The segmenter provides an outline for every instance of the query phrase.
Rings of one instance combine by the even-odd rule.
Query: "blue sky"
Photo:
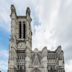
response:
[[[10,8],[11,4],[14,4],[16,8],[17,15],[25,15],[25,11],[27,6],[29,6],[31,10],[32,23],[31,23],[33,35],[32,46],[34,51],[34,48],[38,48],[41,51],[44,46],[48,46],[46,47],[51,50],[55,50],[56,49],[58,45],[62,45],[62,49],[64,50],[65,62],[65,68],[66,72],[72,72],[72,0],[0,0],[0,70],[3,72],[7,72],[8,64],[8,56],[9,44],[11,24],[9,23],[11,22],[10,17]]]

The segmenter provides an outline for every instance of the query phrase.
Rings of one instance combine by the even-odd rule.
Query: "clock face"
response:
[[[20,48],[25,49],[26,47],[25,43],[24,42],[20,42],[19,44],[18,42],[18,48]]]

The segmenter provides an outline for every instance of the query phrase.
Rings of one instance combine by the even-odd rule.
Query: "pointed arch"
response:
[[[38,68],[34,68],[31,72],[41,72]]]
[[[19,23],[19,38],[23,37],[22,36],[22,32],[21,29],[22,25],[21,24],[21,20]]]
[[[26,26],[24,21],[23,24],[23,38],[26,38]]]

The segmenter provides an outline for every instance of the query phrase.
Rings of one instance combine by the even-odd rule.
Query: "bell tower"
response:
[[[26,11],[26,15],[24,16],[17,16],[15,6],[13,5],[11,5],[11,16],[10,14],[11,20],[11,37],[10,42],[9,55],[8,68],[9,66],[8,71],[9,72],[14,72],[18,71],[19,72],[20,70],[23,71],[25,70],[25,50],[27,49],[32,50],[32,38],[31,23],[32,20],[30,15],[31,13],[31,12],[29,7],[27,7]]]
[[[19,50],[23,49],[27,48],[26,47],[30,49],[32,49],[32,37],[31,24],[32,18],[31,20],[30,14],[31,12],[29,7],[27,7],[26,12],[26,16],[17,16],[15,7],[13,6],[15,5],[11,5],[11,39],[14,38],[15,38],[17,47],[17,49],[21,49]]]
[[[29,7],[27,7],[26,12],[26,16],[17,16],[17,23],[16,28],[17,26],[16,30],[17,28],[16,32],[16,36],[18,47],[18,49],[25,49],[26,47],[30,49],[32,49],[32,35],[31,26],[31,22],[32,20],[30,16],[30,12],[31,12]]]

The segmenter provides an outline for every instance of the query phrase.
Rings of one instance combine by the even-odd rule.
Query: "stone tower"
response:
[[[10,44],[9,53],[8,68],[8,72],[65,72],[64,67],[64,53],[62,49],[61,50],[61,46],[58,46],[56,50],[54,51],[47,50],[47,47],[45,47],[41,50],[43,51],[38,51],[38,50],[36,47],[34,51],[32,51],[32,38],[31,23],[32,20],[30,15],[31,13],[29,6],[28,8],[27,6],[26,12],[26,16],[17,16],[15,7],[13,6],[15,5],[11,5],[11,16],[10,14],[11,20],[11,35]]]
[[[17,16],[15,7],[13,6],[15,5],[11,5],[11,16],[10,14],[11,20],[11,37],[10,42],[9,57],[9,64],[8,62],[9,66],[8,70],[9,69],[8,71],[11,72],[15,72],[16,69],[16,71],[21,68],[24,69],[25,65],[25,60],[24,62],[25,59],[25,54],[26,56],[25,51],[27,48],[30,50],[32,49],[32,37],[31,24],[32,18],[31,20],[30,14],[31,12],[29,7],[27,7],[26,12],[26,16]],[[22,63],[18,64],[19,60],[21,62]]]

